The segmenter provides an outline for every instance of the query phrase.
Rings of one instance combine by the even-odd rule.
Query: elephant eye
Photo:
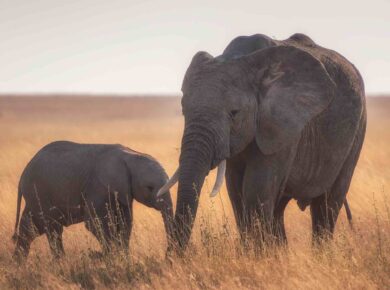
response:
[[[147,189],[151,192],[153,192],[154,188],[153,186],[147,186]]]
[[[236,116],[239,111],[240,110],[233,110],[231,111],[230,112],[230,117],[233,118]]]

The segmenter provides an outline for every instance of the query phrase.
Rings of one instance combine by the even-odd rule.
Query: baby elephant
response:
[[[27,257],[31,243],[35,237],[45,233],[49,241],[50,248],[55,256],[61,256],[64,252],[62,240],[63,227],[84,221],[87,229],[92,232],[101,244],[104,251],[108,251],[114,243],[127,249],[132,226],[132,204],[134,199],[143,204],[161,211],[168,239],[170,234],[173,211],[170,193],[166,192],[160,199],[155,196],[157,192],[166,182],[168,177],[161,165],[151,156],[134,151],[121,145],[91,144],[81,144],[64,141],[59,141],[48,144],[39,151],[28,164],[23,172],[19,183],[15,232],[14,237],[16,241],[15,258],[22,258]],[[26,204],[19,223],[21,200],[23,195]]]

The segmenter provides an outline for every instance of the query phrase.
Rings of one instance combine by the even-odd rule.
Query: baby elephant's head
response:
[[[148,155],[141,155],[137,157],[136,167],[133,171],[132,186],[133,197],[139,202],[149,207],[155,208],[161,212],[167,234],[167,238],[170,239],[172,234],[173,208],[171,196],[169,190],[168,190],[157,198],[157,191],[168,181],[168,177],[162,166],[152,157]]]

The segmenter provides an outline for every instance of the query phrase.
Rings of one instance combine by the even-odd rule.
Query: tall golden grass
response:
[[[348,196],[354,219],[354,231],[349,228],[344,210],[340,214],[334,240],[319,251],[311,248],[311,229],[309,211],[301,212],[294,201],[290,203],[286,212],[286,224],[289,243],[288,249],[269,249],[260,257],[251,253],[242,253],[231,207],[225,187],[217,198],[211,200],[208,195],[215,173],[210,174],[205,184],[190,246],[184,257],[165,260],[166,240],[160,213],[135,203],[135,217],[129,255],[118,253],[99,259],[89,257],[90,250],[99,250],[98,243],[81,224],[66,228],[64,234],[65,257],[55,261],[50,254],[46,237],[42,236],[34,241],[28,260],[24,265],[19,266],[12,261],[13,244],[11,240],[15,219],[17,186],[20,175],[25,165],[42,146],[54,140],[70,140],[86,143],[119,143],[154,156],[162,163],[168,173],[172,174],[177,165],[183,124],[179,98],[157,98],[33,97],[0,97],[0,289],[31,289],[35,288],[72,289],[84,288],[89,289],[115,288],[164,289],[236,289],[240,288],[257,289],[390,289],[390,106],[390,101],[385,98],[368,98],[368,127],[366,139]],[[172,191],[176,200],[176,186]]]

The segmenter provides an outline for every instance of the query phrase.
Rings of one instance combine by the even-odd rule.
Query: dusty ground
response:
[[[192,240],[192,245],[183,259],[175,258],[168,263],[164,258],[166,242],[161,219],[157,212],[136,204],[130,257],[118,256],[108,257],[100,260],[90,259],[88,254],[91,249],[98,249],[97,243],[81,224],[66,228],[64,235],[66,257],[59,261],[53,260],[49,252],[46,237],[40,237],[34,242],[28,262],[19,268],[11,259],[14,246],[11,240],[15,220],[17,183],[23,168],[37,150],[49,142],[56,140],[69,140],[92,143],[121,143],[132,148],[155,156],[171,175],[177,165],[183,123],[179,98],[165,98],[45,97],[0,97],[0,289],[15,288],[23,289],[27,288],[76,289],[81,287],[90,289],[135,287],[140,288],[174,288],[178,289],[215,288],[233,289],[237,288],[284,289],[390,289],[390,98],[369,98],[368,103],[368,130],[362,153],[348,197],[354,217],[355,231],[349,229],[344,210],[340,216],[334,242],[319,252],[313,251],[310,245],[310,219],[308,211],[300,212],[295,202],[289,203],[286,219],[289,243],[289,249],[272,251],[262,257],[242,254],[237,238],[232,211],[225,188],[218,197],[212,200],[205,194],[201,194],[201,205]],[[210,174],[203,191],[207,193],[215,174]]]

